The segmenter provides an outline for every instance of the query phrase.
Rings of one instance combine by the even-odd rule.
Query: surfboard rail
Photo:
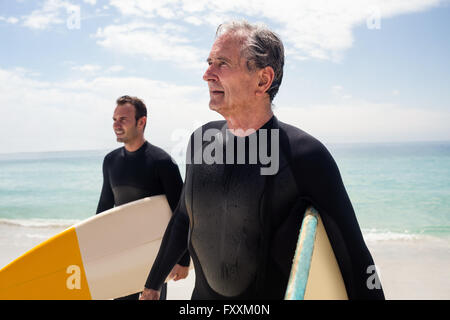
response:
[[[285,300],[347,300],[348,298],[343,279],[332,248],[319,213],[312,205],[306,209],[301,226],[285,296]]]

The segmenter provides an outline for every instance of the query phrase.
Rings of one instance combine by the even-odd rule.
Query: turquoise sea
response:
[[[363,144],[328,144],[328,148],[336,160],[365,237],[371,240],[405,240],[426,236],[450,239],[450,142],[424,142],[419,143]],[[39,153],[0,154],[0,225],[16,225],[33,228],[53,226],[65,226],[94,215],[99,197],[102,183],[102,160],[108,150],[92,151],[47,152]],[[184,168],[179,169],[184,173]]]

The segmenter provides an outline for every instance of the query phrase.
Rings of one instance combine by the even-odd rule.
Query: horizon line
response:
[[[403,144],[426,143],[450,143],[450,139],[446,140],[418,140],[396,141],[371,141],[349,142],[322,142],[325,146],[340,145],[388,145]],[[11,155],[32,154],[45,153],[52,153],[75,152],[87,152],[115,150],[124,146],[122,145],[115,148],[108,148],[86,149],[71,149],[47,150],[25,151],[0,152],[0,156],[6,155],[10,156]]]

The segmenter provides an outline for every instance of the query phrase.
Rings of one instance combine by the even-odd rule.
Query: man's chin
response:
[[[220,112],[221,108],[220,109],[220,105],[210,103],[209,106],[210,110],[217,111],[215,112]]]
[[[228,109],[222,105],[216,105],[210,104],[209,106],[210,110],[214,111],[218,113],[222,116],[225,117],[228,113],[227,111]]]

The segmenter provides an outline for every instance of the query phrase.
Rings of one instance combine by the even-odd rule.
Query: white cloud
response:
[[[180,15],[184,14],[178,9],[180,9],[178,0],[163,0],[141,1],[131,1],[111,0],[110,4],[118,9],[122,14],[126,15],[130,15],[149,18],[157,16],[160,16],[168,18],[172,18],[176,16],[176,11]]]
[[[193,16],[189,16],[184,19],[187,22],[196,26],[199,26],[203,24],[203,21],[197,17]]]
[[[61,24],[65,23],[68,17],[68,11],[72,10],[75,6],[71,2],[62,0],[46,0],[43,4],[39,9],[35,10],[29,15],[23,17],[24,21],[23,25],[32,29],[48,29],[52,25]]]
[[[11,24],[16,24],[19,20],[19,19],[15,17],[11,17],[7,18],[0,16],[0,21],[4,21]]]
[[[333,95],[340,95],[342,93],[343,89],[343,87],[339,85],[334,85],[333,87],[332,85],[331,91]]]
[[[6,20],[8,23],[15,24],[19,21],[19,19],[15,17],[11,17]]]
[[[125,69],[123,66],[119,65],[115,65],[108,67],[103,67],[99,65],[93,64],[84,64],[86,65],[73,66],[72,65],[71,70],[80,72],[85,74],[86,75],[97,75],[100,73],[116,73],[124,70]]]
[[[0,117],[5,120],[0,129],[0,143],[3,147],[2,152],[96,149],[114,148],[118,147],[111,129],[112,115],[117,97],[126,94],[143,98],[149,110],[149,118],[146,136],[153,142],[169,150],[179,141],[171,141],[172,133],[177,132],[191,132],[196,125],[219,117],[208,109],[207,89],[190,86],[177,86],[165,82],[135,77],[96,77],[91,80],[71,80],[57,82],[39,81],[25,70],[0,70],[0,106]]]
[[[221,119],[220,115],[208,109],[208,93],[206,87],[180,86],[160,81],[137,77],[95,77],[90,80],[81,79],[55,82],[39,81],[36,74],[24,69],[0,70],[0,117],[4,120],[0,129],[0,143],[3,147],[2,152],[41,151],[52,150],[109,149],[117,147],[111,128],[111,119],[117,97],[126,94],[141,97],[147,105],[149,112],[148,124],[146,135],[149,140],[171,152],[175,148],[180,152],[184,152],[189,134],[198,126],[209,121]],[[384,104],[352,99],[341,103],[322,105],[313,105],[303,108],[290,107],[276,108],[274,112],[280,120],[299,127],[326,143],[333,142],[384,142],[426,140],[450,140],[450,110],[432,110],[425,108],[406,108],[400,105],[385,103]]]
[[[339,85],[334,85],[333,87],[332,85],[331,91],[332,95],[336,98],[341,99],[348,99],[352,98],[352,96],[346,93],[343,87]]]
[[[352,99],[341,103],[308,106],[304,108],[288,107],[274,109],[279,119],[303,129],[323,142],[346,142],[350,143],[357,142],[393,142],[416,141],[450,140],[450,129],[448,125],[450,121],[450,111],[424,108],[411,108],[389,103],[377,103],[361,100]]]
[[[110,67],[105,71],[110,72],[119,72],[124,70],[124,67],[119,65],[115,65]]]
[[[442,1],[436,0],[362,0],[358,1],[350,0],[333,1],[321,0],[287,1],[259,0],[200,0],[186,0],[160,1],[133,0],[124,2],[120,0],[110,0],[110,5],[116,8],[123,16],[152,18],[157,17],[174,21],[183,21],[197,26],[206,24],[214,28],[219,24],[234,17],[247,17],[251,20],[258,19],[265,19],[282,37],[286,45],[293,56],[300,59],[310,58],[339,60],[345,50],[349,49],[353,43],[352,29],[356,26],[361,25],[370,27],[375,19],[383,20],[397,15],[425,10],[437,5]]]
[[[79,71],[85,73],[94,73],[98,72],[101,68],[102,67],[98,65],[86,64],[87,65],[77,66],[73,66],[71,69],[75,71]]]
[[[102,46],[108,48],[130,55],[139,55],[146,56],[156,61],[170,61],[183,68],[191,68],[196,69],[203,68],[205,64],[204,61],[207,54],[206,50],[199,49],[193,45],[188,37],[183,36],[183,28],[173,24],[165,24],[161,26],[148,23],[133,22],[133,23],[121,25],[111,25],[104,28],[99,28],[94,37],[98,39],[97,43]]]
[[[352,30],[357,26],[370,26],[374,18],[383,20],[398,15],[421,11],[438,5],[442,0],[365,0],[355,1],[351,0],[329,1],[323,0],[283,1],[261,0],[143,0],[110,0],[109,5],[117,9],[120,14],[134,20],[128,24],[136,23],[135,18],[159,18],[179,25],[183,23],[194,26],[208,25],[212,34],[219,23],[235,18],[247,18],[251,21],[264,20],[283,37],[287,51],[293,58],[302,60],[307,58],[340,60],[344,52],[354,44]],[[135,39],[156,40],[151,49],[148,43],[138,51],[153,58],[162,54],[169,46],[174,48],[174,52],[163,59],[176,62],[180,57],[180,52],[185,51],[190,60],[200,50],[197,45],[181,46],[174,40],[166,41],[171,38],[185,38],[184,32],[176,31],[160,35],[158,28],[151,28],[147,32],[138,29],[128,30],[127,36]],[[64,23],[68,18],[68,11],[75,6],[68,0],[46,0],[41,7],[24,18],[23,25],[35,29],[47,29],[51,26]],[[106,47],[111,38],[123,38],[121,34],[112,34],[120,31],[122,26],[107,26],[102,29],[104,37],[98,43]],[[86,4],[96,5],[97,0],[84,0]],[[17,18],[13,18],[9,23],[18,23]],[[137,51],[128,50],[129,54]]]

